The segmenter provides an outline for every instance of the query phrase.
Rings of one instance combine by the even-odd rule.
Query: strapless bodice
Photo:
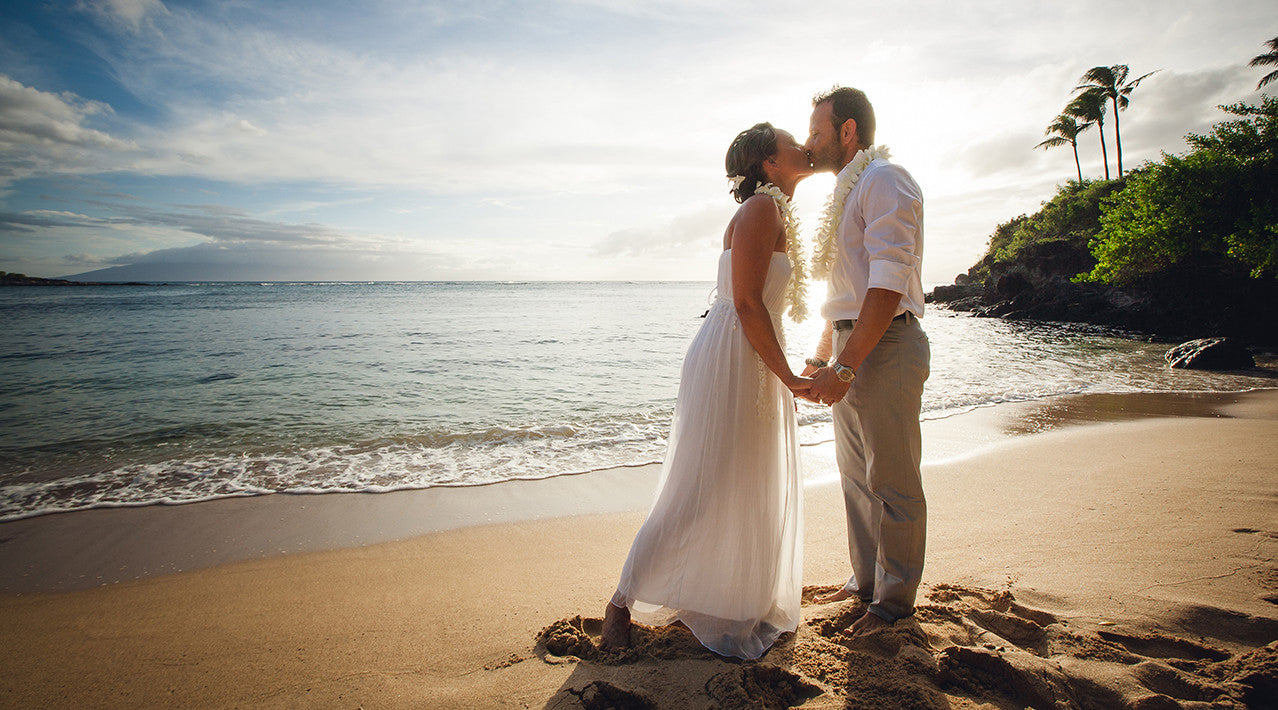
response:
[[[788,255],[784,252],[774,251],[771,255],[771,261],[764,285],[763,294],[764,305],[771,313],[779,313],[783,310],[786,287],[793,268]],[[731,302],[733,297],[732,282],[732,249],[722,251],[719,259],[717,283],[717,298]]]

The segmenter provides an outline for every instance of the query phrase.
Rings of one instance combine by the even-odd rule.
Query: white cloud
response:
[[[984,177],[1007,171],[1020,172],[1040,165],[1039,157],[1032,149],[1043,139],[1041,134],[1028,131],[1019,131],[999,135],[989,139],[971,144],[954,153],[952,157],[956,164],[966,168],[979,177]],[[1057,149],[1072,154],[1068,146]]]
[[[135,33],[140,32],[143,28],[154,29],[152,18],[158,15],[168,15],[168,10],[160,0],[88,0],[82,5],[102,19]]]
[[[1161,152],[1181,153],[1189,149],[1183,138],[1188,133],[1209,133],[1212,126],[1227,117],[1217,106],[1249,98],[1258,102],[1258,96],[1247,97],[1254,86],[1253,72],[1243,65],[1221,66],[1186,72],[1167,70],[1145,80],[1132,94],[1129,108],[1121,114],[1121,122],[1125,167],[1134,167],[1138,161],[1158,160]]]
[[[26,86],[6,76],[0,75],[0,183],[29,176],[80,168],[95,171],[118,159],[119,154],[136,150],[136,145],[87,126],[86,122],[93,116],[110,113],[110,107],[100,102],[87,101],[69,94],[55,94]]]
[[[690,257],[716,253],[722,249],[721,241],[723,233],[735,207],[733,202],[723,204],[705,205],[695,211],[678,215],[657,225],[628,228],[615,231],[595,244],[594,254],[604,258],[639,257],[662,259],[686,259]]]
[[[9,101],[0,104],[0,167],[13,178],[64,173],[195,178],[242,186],[322,185],[333,189],[227,211],[173,207],[170,194],[129,208],[97,206],[111,217],[61,230],[133,230],[149,239],[142,251],[207,243],[370,247],[357,241],[404,239],[466,261],[466,273],[504,275],[500,269],[530,270],[554,278],[665,278],[680,259],[695,259],[699,243],[712,253],[734,205],[722,191],[721,161],[729,139],[748,124],[766,119],[803,137],[812,94],[836,82],[864,87],[878,107],[880,138],[919,180],[928,198],[929,265],[948,264],[978,253],[992,225],[1033,208],[1074,172],[1069,149],[1033,150],[1087,66],[1125,61],[1136,74],[1163,69],[1138,89],[1123,119],[1125,164],[1184,148],[1180,137],[1220,118],[1213,105],[1247,96],[1256,79],[1241,66],[1261,48],[1239,40],[1267,11],[1266,2],[1241,2],[1227,11],[1174,1],[1120,8],[1095,0],[1067,6],[1020,7],[1003,2],[858,4],[822,0],[782,11],[761,3],[724,7],[714,2],[583,0],[569,4],[450,5],[390,2],[364,6],[270,4],[254,8],[251,24],[237,5],[164,5],[154,0],[105,0],[90,7],[116,31],[91,47],[137,103],[155,108],[156,119],[130,124],[102,104],[9,82],[0,86],[33,106],[27,119],[11,118]],[[1094,130],[1080,147],[1086,174],[1101,173]],[[401,218],[390,228],[360,223],[381,205]],[[342,224],[277,222],[272,217],[300,211]],[[804,185],[796,202],[801,212],[815,211],[823,198]],[[683,268],[675,278],[713,276],[711,264]],[[117,243],[120,233],[101,244],[60,251],[85,255]],[[334,218],[345,203],[356,217]]]

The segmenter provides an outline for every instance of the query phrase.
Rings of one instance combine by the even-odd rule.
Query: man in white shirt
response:
[[[837,87],[815,98],[806,148],[815,169],[839,173],[835,198],[847,189],[846,197],[824,221],[838,225],[830,231],[829,296],[821,311],[828,328],[804,374],[814,377],[810,398],[833,406],[837,457],[845,500],[852,575],[842,589],[818,601],[834,602],[858,595],[869,608],[845,633],[860,636],[891,625],[895,620],[912,614],[923,565],[926,531],[926,507],[920,474],[921,442],[919,419],[923,386],[929,372],[930,346],[918,320],[923,314],[921,263],[923,243],[923,201],[920,189],[906,170],[887,161],[873,145],[875,122],[872,106],[861,90]]]

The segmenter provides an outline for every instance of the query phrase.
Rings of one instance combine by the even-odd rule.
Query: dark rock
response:
[[[52,279],[37,277],[33,277],[18,273],[0,272],[0,286],[40,286],[44,287],[79,286],[133,286],[152,285],[140,282],[90,282],[74,281],[63,279]]]
[[[934,288],[931,301],[952,310],[969,312],[979,317],[1089,324],[1123,332],[1151,334],[1171,342],[1187,340],[1205,332],[1238,339],[1239,343],[1253,346],[1278,345],[1278,279],[1256,279],[1229,261],[1202,255],[1120,286],[1089,282],[1074,282],[1078,274],[1088,271],[1094,263],[1086,252],[1065,243],[1050,241],[1024,250],[1016,262],[989,263],[981,277],[976,266],[956,285]],[[1238,357],[1234,367],[1250,367],[1247,360]],[[1256,304],[1245,308],[1239,304]]]
[[[963,299],[980,296],[984,293],[984,286],[980,284],[957,284],[951,285],[943,285],[935,287],[927,296],[928,302],[948,303]]]
[[[1245,346],[1233,339],[1224,337],[1213,337],[1185,342],[1167,351],[1165,358],[1173,368],[1213,370],[1236,370],[1255,368],[1255,360]]]
[[[994,282],[994,294],[1005,299],[1014,297],[1034,287],[1030,279],[1024,272],[1017,271],[1013,271],[997,278]]]
[[[7,286],[54,286],[81,285],[79,283],[60,279],[48,279],[37,277],[31,277],[24,274],[14,273],[0,272],[0,285]]]
[[[951,301],[946,304],[949,309],[957,311],[973,311],[977,310],[983,306],[983,300],[981,296],[978,295]]]

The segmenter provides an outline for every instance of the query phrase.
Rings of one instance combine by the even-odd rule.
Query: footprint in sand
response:
[[[786,636],[759,661],[743,662],[707,652],[685,628],[633,626],[631,649],[604,654],[596,645],[601,621],[580,616],[555,622],[538,635],[538,654],[546,663],[579,665],[548,708],[660,708],[674,702],[688,708],[739,707],[835,707],[934,708],[977,707],[1179,709],[1188,707],[1273,708],[1278,694],[1278,640],[1260,640],[1264,646],[1239,655],[1189,639],[1135,630],[1120,619],[1121,628],[1072,623],[1051,613],[1021,605],[1009,591],[937,584],[926,593],[914,616],[870,636],[850,638],[840,633],[865,611],[859,599],[817,605],[812,600],[838,587],[811,587],[804,590],[804,619],[797,633]],[[1184,611],[1238,645],[1269,628],[1255,617],[1197,607]]]

